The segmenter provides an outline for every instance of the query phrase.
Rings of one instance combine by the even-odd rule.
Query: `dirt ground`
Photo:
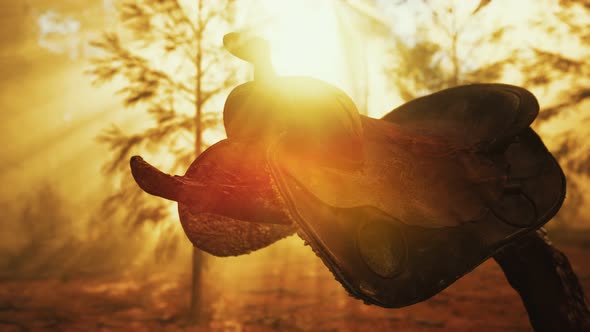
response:
[[[288,239],[286,244],[278,244],[253,255],[226,259],[217,259],[209,266],[204,283],[206,289],[203,307],[209,322],[197,326],[189,324],[187,313],[190,287],[188,274],[161,270],[157,272],[130,275],[123,277],[102,277],[78,279],[26,280],[0,281],[0,331],[481,331],[531,331],[525,310],[514,290],[509,287],[501,271],[493,260],[489,260],[441,293],[425,302],[401,309],[386,309],[366,305],[348,296],[327,270],[298,239]],[[585,289],[590,290],[590,246],[587,242],[573,241],[558,241],[557,246],[567,254]]]

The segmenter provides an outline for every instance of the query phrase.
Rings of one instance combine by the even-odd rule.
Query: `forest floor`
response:
[[[493,260],[489,260],[439,294],[424,302],[401,309],[386,309],[366,305],[348,296],[323,265],[310,252],[309,248],[300,246],[297,239],[288,239],[291,243],[270,247],[265,253],[213,261],[207,270],[204,282],[205,294],[203,306],[208,323],[195,326],[188,322],[187,315],[190,285],[188,274],[163,271],[115,277],[104,277],[40,280],[35,278],[0,281],[0,331],[481,331],[531,331],[525,310],[517,294],[507,283],[502,272]],[[574,239],[556,239],[556,246],[566,253],[587,293],[590,288],[590,238]]]

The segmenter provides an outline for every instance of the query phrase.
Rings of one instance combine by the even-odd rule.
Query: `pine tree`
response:
[[[462,13],[457,13],[466,6],[464,2],[451,1],[445,2],[437,2],[429,0],[422,0],[418,6],[415,2],[410,5],[418,7],[418,11],[426,13],[430,26],[416,26],[415,33],[413,40],[404,35],[393,33],[391,53],[392,57],[392,65],[386,68],[386,73],[391,80],[394,88],[399,92],[401,98],[406,101],[447,88],[464,84],[496,81],[500,79],[506,67],[512,63],[519,49],[488,54],[484,57],[474,55],[474,50],[481,45],[499,45],[508,37],[511,26],[495,26],[488,31],[484,31],[475,38],[468,36],[474,29],[479,27],[480,17],[486,15],[485,8],[490,1],[481,1],[479,5],[470,11],[462,10]],[[400,6],[407,6],[406,1]]]
[[[571,128],[550,139],[551,147],[568,177],[568,196],[563,209],[552,225],[566,226],[580,219],[580,208],[585,204],[583,188],[590,175],[590,156],[585,141],[590,132],[583,130],[579,123],[590,121],[579,106],[590,99],[590,64],[586,60],[590,55],[590,33],[588,28],[590,13],[590,0],[563,0],[556,8],[553,1],[540,1],[535,5],[547,9],[544,14],[535,18],[530,24],[530,35],[542,35],[544,43],[515,45],[510,42],[512,26],[496,26],[487,31],[481,31],[480,20],[489,13],[488,6],[499,1],[481,0],[474,10],[464,10],[458,14],[461,8],[466,7],[465,2],[440,2],[429,0],[421,0],[418,11],[428,12],[428,27],[416,27],[415,40],[410,41],[404,36],[394,34],[392,42],[392,66],[385,68],[394,88],[405,101],[446,88],[458,85],[481,82],[496,82],[502,80],[506,69],[511,68],[521,73],[524,78],[521,84],[527,88],[542,91],[541,95],[551,95],[554,103],[543,106],[533,126],[537,129],[560,117],[575,116],[576,121],[570,121]],[[494,52],[475,58],[472,51],[484,47],[501,51]],[[478,31],[478,38],[467,39],[467,34],[473,35],[473,31]],[[401,6],[409,4],[404,1]]]
[[[448,87],[475,82],[492,82],[500,80],[507,66],[512,65],[523,68],[523,62],[515,62],[526,49],[516,48],[504,54],[476,59],[470,56],[474,48],[494,44],[499,48],[503,37],[510,31],[509,27],[494,27],[492,31],[482,31],[481,36],[468,42],[463,39],[464,34],[469,28],[469,24],[477,24],[478,17],[485,14],[485,8],[492,1],[483,1],[467,16],[460,17],[456,12],[460,7],[447,2],[441,7],[436,7],[433,1],[423,0],[424,7],[428,9],[431,26],[426,30],[419,30],[415,43],[407,43],[399,37],[394,39],[396,64],[388,69],[393,85],[399,90],[401,98],[407,101]],[[543,230],[527,235],[495,254],[494,258],[504,272],[509,283],[519,294],[527,310],[534,331],[584,331],[590,329],[590,313],[581,286],[566,256],[552,245]],[[560,79],[563,74],[580,75],[587,65],[581,61],[577,62],[565,57],[563,53],[546,50],[535,49],[536,56],[525,72],[530,86],[536,81],[539,85],[551,83],[550,75],[555,75]],[[552,113],[566,109],[586,98],[588,85],[577,84],[573,97],[563,99],[565,103],[557,105],[556,110],[542,110],[541,121]],[[588,31],[571,24],[573,30],[588,38]],[[569,2],[584,3],[584,8],[590,8],[590,4],[583,0],[562,2],[567,7]],[[586,158],[580,162],[585,165],[590,158]],[[568,192],[573,182],[568,180]],[[557,158],[565,153],[558,151]],[[565,165],[561,157],[560,164]],[[565,164],[566,172],[569,165]]]
[[[169,217],[169,205],[161,200],[148,197],[135,184],[128,170],[128,160],[131,155],[151,153],[164,159],[171,157],[175,162],[168,165],[172,173],[182,171],[207,147],[203,137],[205,130],[216,126],[220,121],[220,110],[212,107],[214,98],[236,84],[237,70],[225,64],[235,63],[222,48],[222,36],[230,30],[236,5],[233,0],[182,2],[178,0],[123,0],[117,8],[121,28],[113,33],[105,33],[101,39],[95,41],[91,44],[102,51],[104,55],[93,60],[90,72],[98,85],[117,79],[125,86],[119,91],[125,107],[148,116],[149,125],[132,133],[114,125],[97,139],[107,145],[112,152],[112,157],[104,166],[105,174],[121,182],[117,192],[106,200],[103,211],[106,217],[124,217],[135,226],[151,222],[160,224]],[[202,252],[194,248],[192,264],[192,284],[190,317],[194,322],[203,321],[201,303],[201,280],[204,256]],[[173,251],[178,238],[161,238],[160,247],[164,253]]]
[[[525,86],[538,89],[553,96],[552,103],[543,108],[537,120],[538,126],[547,124],[549,128],[553,125],[564,127],[557,135],[552,135],[553,144],[556,148],[554,153],[568,177],[568,195],[564,212],[559,215],[560,225],[567,226],[579,222],[581,209],[586,204],[583,189],[590,176],[590,147],[585,143],[590,132],[586,129],[590,124],[590,119],[584,109],[590,100],[590,64],[587,60],[590,55],[590,0],[561,0],[555,10],[546,13],[532,22],[532,27],[543,36],[544,43],[535,44],[531,49],[532,56],[522,64],[522,70],[525,74]]]

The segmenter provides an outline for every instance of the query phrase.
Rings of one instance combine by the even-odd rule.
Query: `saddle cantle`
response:
[[[536,99],[526,89],[502,84],[477,84],[448,89],[403,105],[379,120],[362,117],[364,156],[362,168],[353,171],[317,165],[312,161],[302,162],[279,143],[269,150],[268,158],[280,192],[286,200],[293,219],[299,227],[298,231],[351,294],[370,303],[386,307],[401,307],[427,299],[440,291],[493,255],[506,244],[540,227],[552,218],[559,209],[565,196],[565,178],[558,164],[529,125],[539,111]]]

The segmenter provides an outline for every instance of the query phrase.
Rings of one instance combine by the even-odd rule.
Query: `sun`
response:
[[[327,0],[321,1],[306,0],[290,1],[282,1],[262,0],[261,4],[263,13],[270,18],[269,22],[257,32],[270,42],[273,62],[276,71],[282,75],[300,75],[309,76],[324,80],[341,86],[345,82],[346,74],[343,70],[345,50],[342,44],[338,18],[334,7],[338,5],[336,2]]]

